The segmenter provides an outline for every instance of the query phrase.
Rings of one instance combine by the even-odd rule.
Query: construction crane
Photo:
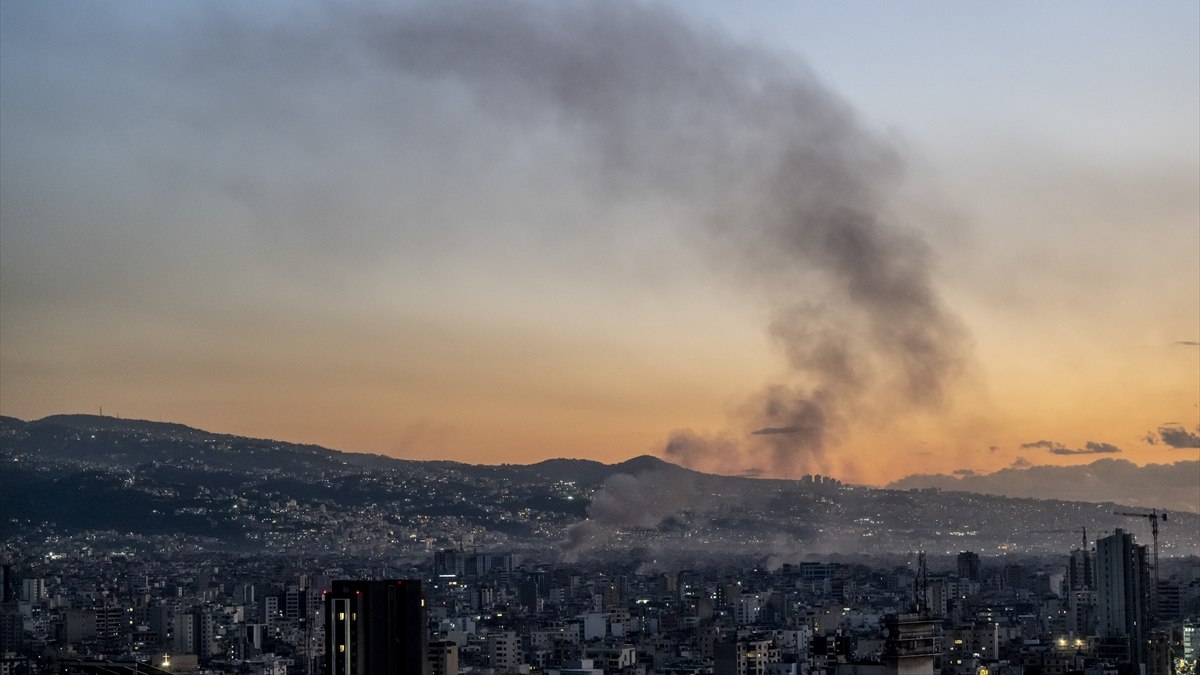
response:
[[[1059,534],[1066,533],[1082,533],[1082,550],[1088,550],[1088,545],[1087,530],[1085,526],[1082,526],[1077,529],[1060,529],[1038,530],[1029,531],[1032,533]]]
[[[1157,600],[1159,575],[1159,553],[1158,536],[1159,520],[1168,521],[1167,512],[1160,512],[1156,509],[1152,509],[1149,513],[1114,511],[1115,515],[1150,519],[1153,544],[1153,573],[1152,606],[1157,616],[1158,604]]]

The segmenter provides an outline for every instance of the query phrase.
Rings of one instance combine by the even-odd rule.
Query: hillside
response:
[[[325,552],[374,550],[399,555],[467,542],[476,546],[518,548],[550,557],[636,550],[649,556],[741,554],[781,560],[828,552],[893,553],[923,548],[932,552],[1062,552],[1074,543],[1075,537],[1037,531],[1085,528],[1094,533],[1122,527],[1145,539],[1145,523],[1113,515],[1118,505],[1043,499],[1016,499],[963,492],[863,488],[813,480],[785,481],[701,474],[645,455],[612,466],[588,460],[556,459],[529,465],[473,465],[444,461],[411,461],[210,432],[176,424],[83,415],[59,415],[31,422],[0,417],[0,540],[26,545],[92,531],[117,531],[135,538],[178,538],[214,548]],[[1163,555],[1200,552],[1200,517],[1174,513],[1162,531]]]

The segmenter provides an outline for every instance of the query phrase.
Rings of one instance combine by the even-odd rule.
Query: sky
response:
[[[881,485],[911,474],[986,472],[1033,465],[1080,465],[1102,457],[1156,465],[1197,459],[1200,429],[1200,4],[1186,2],[1132,3],[793,2],[549,3],[50,3],[17,0],[0,4],[0,414],[30,419],[63,412],[96,412],[408,458],[518,464],[565,456],[613,462],[648,453],[703,470],[781,476],[819,473]]]

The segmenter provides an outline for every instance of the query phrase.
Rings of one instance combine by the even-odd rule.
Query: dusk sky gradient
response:
[[[1074,465],[1106,456],[1145,464],[1197,459],[1190,439],[1200,432],[1200,5],[1193,3],[762,2],[397,4],[0,3],[0,414],[29,419],[62,412],[97,412],[407,458],[526,463],[561,456],[617,461],[646,452],[708,470],[794,475],[813,471],[878,485],[915,473],[989,472],[1019,464]],[[770,411],[778,402],[820,404],[821,436]],[[855,258],[836,242],[842,220],[857,224]],[[692,442],[690,454],[669,456],[668,442]]]

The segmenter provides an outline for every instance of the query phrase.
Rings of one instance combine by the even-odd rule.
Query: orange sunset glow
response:
[[[1004,16],[980,17],[943,2],[931,21],[888,6],[867,26],[849,8],[800,3],[766,13],[723,3],[670,3],[634,9],[605,6],[574,14],[554,6],[486,20],[397,9],[394,20],[374,17],[378,10],[223,6],[5,3],[0,60],[0,414],[28,420],[70,411],[169,421],[221,432],[408,458],[499,464],[578,456],[612,463],[645,453],[703,471],[785,477],[814,472],[879,486],[917,474],[987,474],[1013,466],[1084,465],[1103,458],[1143,465],[1197,461],[1200,452],[1200,19],[1196,4],[1011,6]]]

